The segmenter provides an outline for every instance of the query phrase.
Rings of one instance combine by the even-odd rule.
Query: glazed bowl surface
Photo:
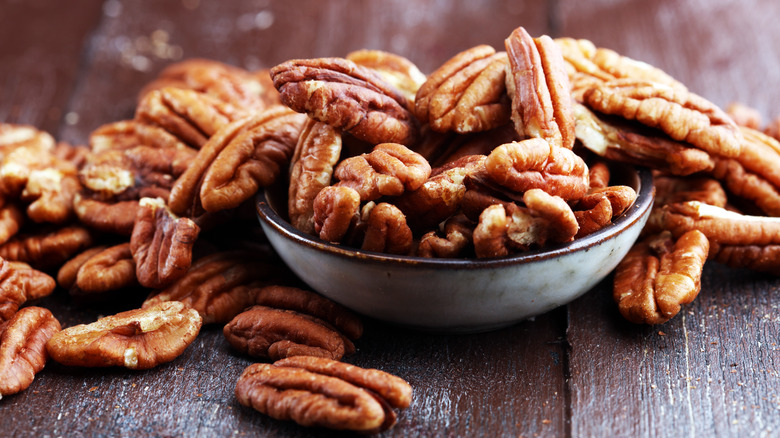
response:
[[[563,245],[549,246],[541,250],[493,259],[439,259],[381,254],[329,243],[294,229],[286,220],[286,197],[282,186],[268,188],[256,197],[256,209],[260,224],[271,244],[290,269],[314,290],[361,314],[384,321],[422,330],[449,332],[480,332],[507,326],[566,304],[588,291],[612,271],[637,239],[648,218],[654,200],[654,191],[651,172],[646,169],[620,166],[617,173],[618,184],[629,185],[637,191],[637,197],[633,205],[610,225],[592,234]]]

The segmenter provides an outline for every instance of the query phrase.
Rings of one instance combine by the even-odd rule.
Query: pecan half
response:
[[[736,124],[716,105],[693,93],[652,82],[637,80],[615,80],[592,86],[583,93],[583,101],[589,107],[601,113],[618,115],[624,118],[637,121],[645,125],[659,129],[675,140],[686,142],[713,155],[728,157],[738,156],[741,148],[742,136]]]
[[[0,259],[0,322],[11,318],[16,311],[26,302],[50,295],[56,286],[54,279],[45,273],[32,268],[25,263]]]
[[[509,66],[506,78],[506,85],[511,101],[511,118],[519,135],[523,137],[535,137],[544,139],[553,145],[571,149],[575,141],[574,130],[575,125],[571,107],[572,101],[569,82],[560,50],[551,38],[546,35],[538,38],[532,38],[522,26],[513,31],[505,41],[505,45],[509,61]]]
[[[310,234],[315,233],[314,216],[314,200],[321,190],[330,185],[334,167],[337,163],[342,149],[342,139],[339,131],[329,125],[310,119],[304,126],[297,144],[291,161],[288,194],[288,214],[292,225],[300,231]]]
[[[680,311],[682,305],[692,302],[699,293],[701,283],[701,275],[709,250],[709,242],[706,236],[697,230],[692,230],[683,234],[675,240],[669,232],[652,236],[634,245],[617,267],[615,273],[613,296],[621,313],[627,320],[639,324],[658,324],[666,322]]]
[[[365,234],[361,248],[367,251],[383,252],[384,253],[405,255],[409,253],[412,247],[413,241],[412,232],[406,222],[406,218],[399,208],[392,204],[386,203],[379,203],[369,210],[366,222]]]
[[[685,178],[666,175],[654,175],[653,179],[653,183],[656,189],[654,204],[656,206],[691,201],[696,201],[722,208],[726,207],[727,203],[727,195],[720,182],[712,178],[706,177],[689,177]]]
[[[135,309],[102,318],[91,324],[73,326],[63,330],[52,337],[45,346],[52,359],[64,365],[90,367],[121,366],[131,369],[147,369],[173,360],[183,353],[199,332],[202,321],[196,310],[187,308],[183,303],[173,301],[163,303],[143,309]]]
[[[426,80],[426,76],[420,71],[416,65],[406,58],[396,54],[379,50],[364,50],[353,51],[346,55],[346,59],[353,62],[358,65],[370,68],[375,71],[388,83],[394,86],[406,96],[409,101],[413,101],[417,92],[420,87]]]
[[[50,338],[61,329],[59,321],[53,316],[49,310],[39,307],[25,307],[17,312],[4,326],[0,323],[0,398],[5,395],[15,394],[28,388],[33,381],[35,375],[43,369],[48,358],[45,345]]]
[[[74,210],[81,223],[95,230],[129,236],[131,235],[139,208],[139,201],[135,200],[115,202],[105,202],[93,199],[87,198],[77,194],[74,199]]]
[[[360,196],[358,192],[350,187],[338,186],[330,186],[322,189],[315,198],[313,202],[313,231],[323,240],[334,243],[341,243],[349,231],[358,220],[360,212]]]
[[[0,246],[0,257],[5,259],[24,262],[40,269],[58,267],[74,255],[91,246],[94,239],[90,231],[83,227],[74,225],[60,228],[50,232],[42,231],[36,234],[17,235]]]
[[[416,251],[417,255],[421,257],[440,258],[452,258],[462,256],[466,250],[471,244],[474,225],[470,220],[463,215],[455,215],[446,221],[443,228],[443,237],[438,236],[434,230],[427,233],[421,238]]]
[[[180,218],[173,215],[161,199],[143,198],[140,202],[140,209],[136,218],[130,242],[130,248],[135,265],[136,277],[141,285],[151,288],[161,288],[169,285],[186,274],[192,262],[192,250],[201,228],[188,218]]]
[[[0,210],[0,245],[6,242],[20,230],[25,219],[25,216],[22,210],[14,204],[8,204],[1,207]]]
[[[69,289],[75,286],[79,270],[89,259],[107,248],[104,244],[100,246],[91,247],[76,255],[61,266],[57,274],[57,285],[65,289]]]
[[[380,432],[394,426],[396,415],[392,408],[407,408],[411,401],[411,388],[408,383],[397,377],[376,369],[366,369],[322,358],[299,356],[280,360],[272,364],[254,364],[245,369],[236,385],[236,396],[241,404],[251,407],[273,418],[284,420],[290,419],[301,425],[311,427],[323,427],[340,430],[351,430],[365,433]]]
[[[362,201],[370,201],[375,200],[382,196],[397,196],[406,191],[417,190],[428,178],[431,171],[430,165],[422,156],[402,145],[397,143],[383,143],[375,146],[371,152],[342,160],[335,169],[334,175],[338,181],[337,186],[344,186],[353,188],[359,193]]]
[[[75,280],[70,289],[71,295],[95,294],[105,292],[118,290],[138,284],[136,277],[136,268],[129,242],[107,247],[95,252],[91,251],[85,253],[90,255],[78,268]],[[61,285],[60,277],[58,273],[58,281]]]
[[[89,141],[90,151],[98,154],[107,150],[120,150],[129,149],[138,146],[149,146],[155,148],[188,148],[186,144],[178,138],[161,127],[134,120],[123,120],[102,125],[90,134]]]
[[[418,91],[415,100],[415,114],[419,119],[428,123],[434,131],[442,132],[451,131],[464,133],[488,130],[506,124],[510,118],[510,109],[505,82],[508,60],[505,52],[496,53],[492,47],[481,45],[460,53],[446,62],[430,75]]]
[[[513,142],[498,146],[488,155],[485,165],[491,180],[518,193],[534,188],[541,189],[552,195],[559,196],[565,200],[576,199],[583,196],[589,187],[588,168],[584,161],[569,149],[553,146],[543,139],[539,138],[534,138],[517,142]]]
[[[255,357],[276,360],[286,357],[298,355],[308,355],[339,360],[346,354],[354,352],[354,346],[351,341],[331,326],[320,319],[291,310],[276,309],[264,306],[254,306],[239,314],[224,327],[223,332],[231,346],[242,353]]]
[[[373,144],[390,142],[412,145],[419,134],[416,119],[407,108],[412,107],[403,93],[387,82],[372,69],[360,66],[351,61],[340,58],[319,58],[312,59],[289,60],[272,68],[270,72],[275,86],[280,93],[282,102],[297,112],[307,113],[312,118],[354,135],[360,139]]]

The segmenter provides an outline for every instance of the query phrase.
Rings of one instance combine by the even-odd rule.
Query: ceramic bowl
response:
[[[432,259],[417,257],[387,255],[331,244],[297,230],[286,221],[286,196],[279,195],[285,188],[268,189],[256,198],[256,208],[260,223],[271,244],[292,271],[316,291],[361,314],[381,320],[419,329],[448,332],[479,332],[506,326],[565,304],[584,294],[612,271],[637,239],[650,213],[654,195],[650,170],[620,166],[618,183],[633,187],[638,195],[633,206],[604,229],[564,245],[549,247],[543,250],[495,259]]]

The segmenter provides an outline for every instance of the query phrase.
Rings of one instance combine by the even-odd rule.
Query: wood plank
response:
[[[85,50],[85,43],[102,16],[101,9],[102,0],[78,0],[71,2],[52,2],[44,0],[17,1],[2,0],[0,4],[0,122],[32,125],[52,134],[56,133],[67,112],[66,108]]]
[[[576,436],[670,436],[674,435],[737,436],[771,436],[780,430],[778,406],[780,358],[776,296],[780,281],[775,277],[735,270],[711,263],[707,265],[699,297],[670,322],[656,327],[635,326],[623,320],[611,298],[611,280],[604,281],[597,289],[569,306],[569,326],[566,338],[570,344],[571,435]],[[694,91],[722,106],[737,100],[758,108],[766,118],[778,116],[776,103],[780,90],[780,48],[776,45],[780,32],[769,18],[780,13],[777,2],[760,1],[742,2],[738,8],[726,1],[707,2],[694,0],[683,2],[646,2],[636,1],[560,2],[559,35],[590,39],[599,46],[612,48],[623,54],[656,65],[684,82]]]

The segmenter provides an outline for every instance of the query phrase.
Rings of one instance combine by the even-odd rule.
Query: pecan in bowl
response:
[[[618,214],[604,226],[582,237],[561,243],[550,231],[569,229],[574,215],[566,202],[556,202],[552,196],[536,198],[522,207],[512,204],[512,212],[501,218],[484,218],[485,223],[477,227],[485,243],[509,250],[505,257],[500,250],[491,257],[428,258],[417,255],[394,255],[332,243],[296,229],[287,219],[286,187],[280,184],[268,188],[256,197],[256,208],[260,223],[273,247],[296,274],[323,295],[359,313],[382,320],[425,330],[452,332],[479,332],[507,326],[534,315],[540,314],[577,298],[612,271],[634,243],[648,218],[655,197],[650,170],[612,163],[612,184],[622,184],[635,189],[637,196],[629,208],[614,206]],[[543,247],[522,252],[512,252],[525,241],[542,238],[550,240]],[[357,212],[352,229],[371,226],[364,212]],[[386,225],[385,234],[390,239],[397,232]],[[477,245],[478,235],[472,238]]]

